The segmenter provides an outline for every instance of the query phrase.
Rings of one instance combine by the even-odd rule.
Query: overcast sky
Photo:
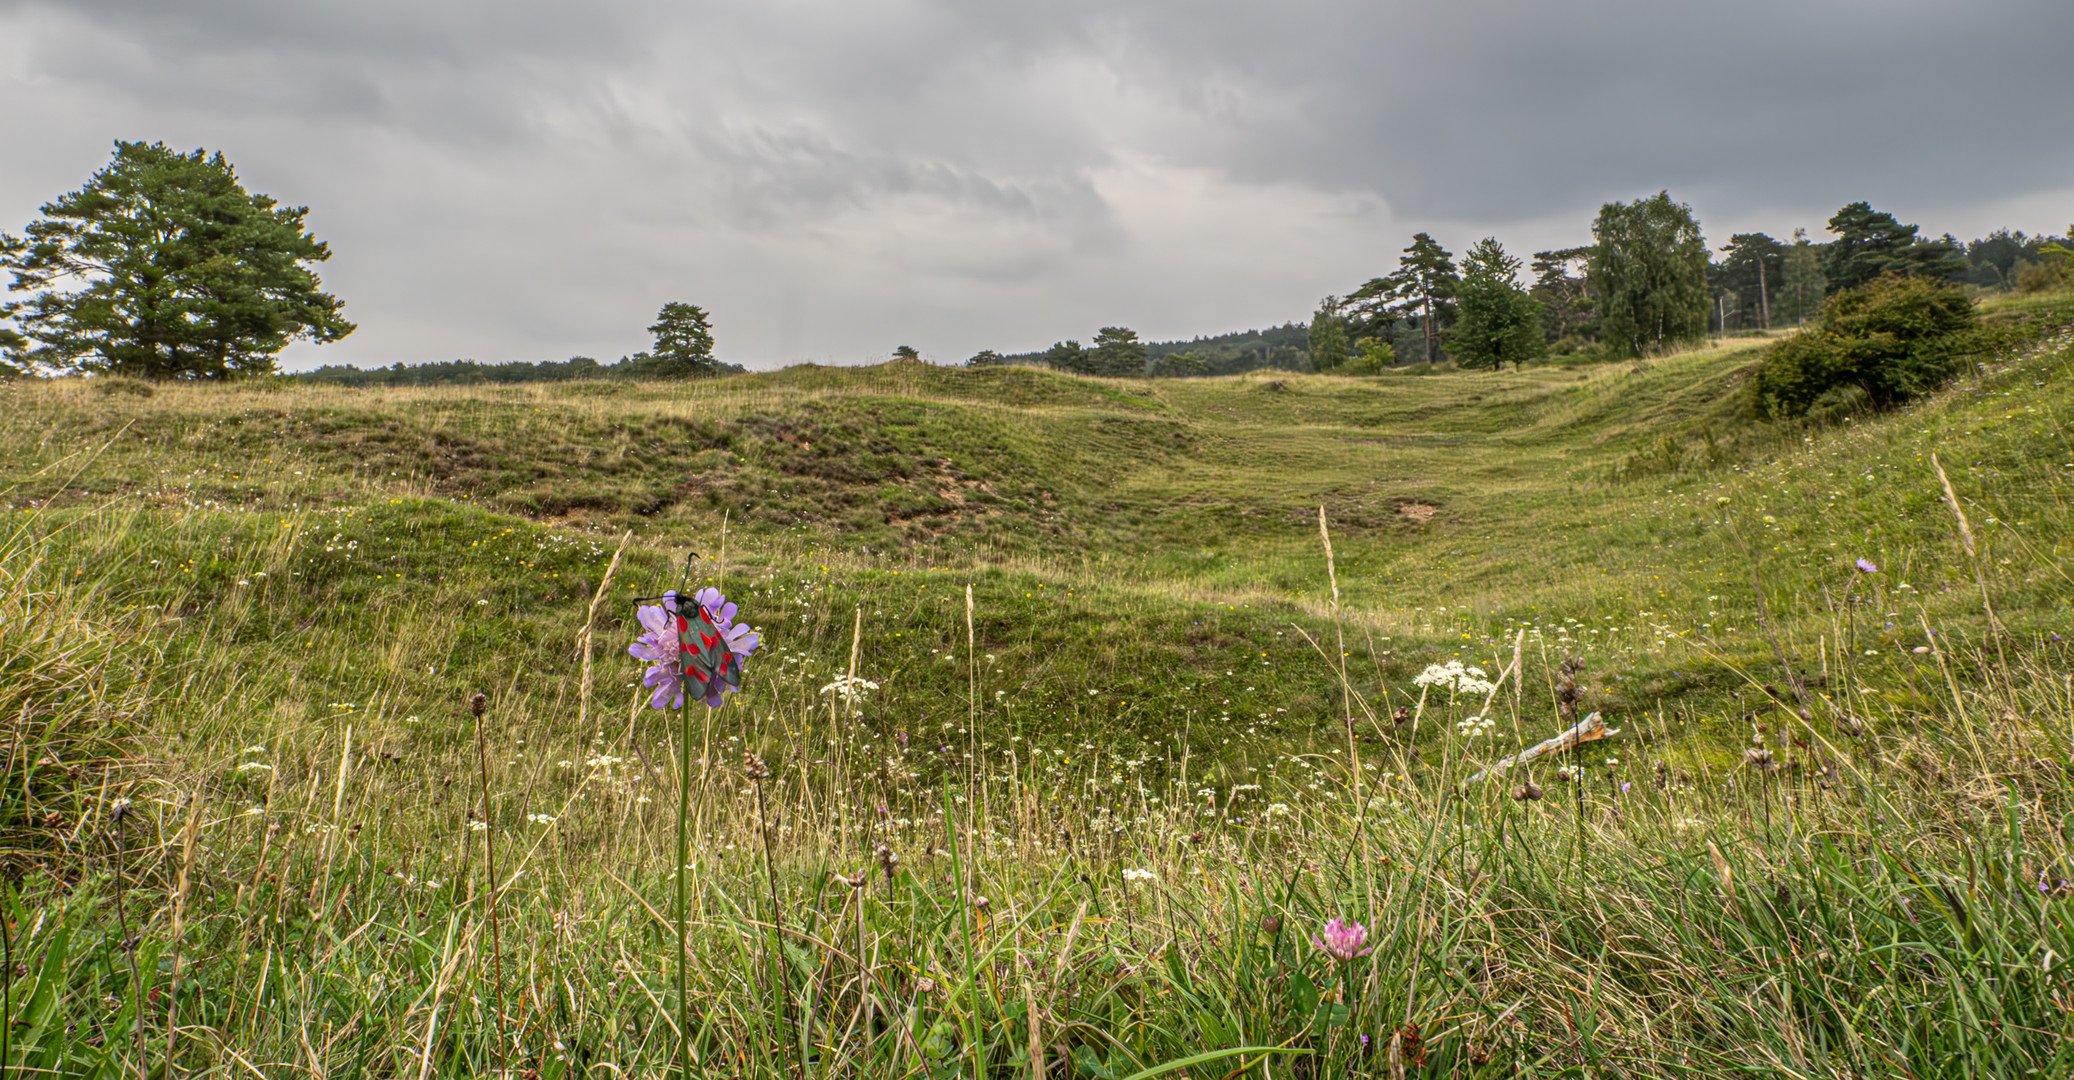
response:
[[[75,0],[69,4],[0,0],[0,229],[14,233],[108,162],[115,138],[224,151],[251,190],[311,208],[307,224],[335,253],[320,273],[360,329],[341,344],[291,347],[283,366],[598,358],[607,362],[649,345],[645,328],[665,301],[687,300],[711,311],[721,357],[753,367],[880,360],[901,343],[943,362],[986,348],[1021,352],[1118,324],[1159,340],[1307,319],[1318,299],[1390,270],[1413,231],[1429,231],[1456,253],[1489,234],[1517,253],[1584,242],[1599,205],[1667,190],[1693,207],[1717,248],[1734,231],[1815,232],[1840,205],[1863,198],[1930,233],[1973,237],[1999,226],[2058,233],[2074,224],[2074,2],[2061,0],[1744,0],[1734,5],[1635,0],[1345,0],[967,3],[797,0],[545,3],[540,0]]]

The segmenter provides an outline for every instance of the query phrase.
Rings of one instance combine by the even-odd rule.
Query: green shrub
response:
[[[2074,288],[2074,252],[2059,243],[2050,243],[2042,249],[2042,261],[2034,262],[2020,258],[2012,269],[2011,278],[2018,293],[2028,295]]]
[[[1971,351],[1971,334],[1978,319],[1962,287],[1945,282],[1891,275],[1836,295],[1824,304],[1815,326],[1770,348],[1755,378],[1753,387],[1758,411],[1770,418],[1804,417],[1820,403],[1827,414],[1840,405],[1890,408],[1936,388],[1962,365]]]

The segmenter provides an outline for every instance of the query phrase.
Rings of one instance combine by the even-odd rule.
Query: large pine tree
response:
[[[1387,277],[1373,280],[1355,294],[1383,299],[1406,317],[1412,318],[1422,331],[1425,361],[1430,364],[1438,359],[1442,329],[1453,320],[1455,294],[1461,280],[1450,254],[1426,232],[1419,232],[1403,252],[1398,269]]]
[[[0,267],[12,271],[12,290],[33,295],[0,307],[0,317],[12,317],[20,330],[3,343],[13,364],[28,370],[127,374],[150,378],[219,378],[272,372],[274,355],[295,339],[335,342],[355,329],[308,265],[329,259],[328,247],[302,228],[308,208],[280,206],[269,196],[248,193],[222,154],[179,153],[161,143],[116,142],[113,161],[78,190],[45,205],[22,237],[0,236]]]
[[[1889,213],[1876,211],[1865,201],[1857,201],[1839,210],[1828,222],[1828,230],[1838,235],[1825,252],[1824,274],[1831,294],[1869,282],[1887,273],[1940,278],[1960,275],[1966,268],[1964,253],[1953,242],[1920,240],[1917,224],[1902,225]]]

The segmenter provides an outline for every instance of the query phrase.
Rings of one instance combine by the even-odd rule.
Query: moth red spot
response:
[[[719,640],[718,635],[710,635],[700,634],[700,643],[702,648],[708,650],[712,649]]]

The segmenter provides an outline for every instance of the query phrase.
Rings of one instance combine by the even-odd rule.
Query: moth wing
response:
[[[701,606],[697,624],[685,619],[681,625],[679,638],[685,673],[704,687],[711,688],[716,683],[730,689],[739,689],[741,682],[741,668],[738,660],[729,648],[724,636]]]

